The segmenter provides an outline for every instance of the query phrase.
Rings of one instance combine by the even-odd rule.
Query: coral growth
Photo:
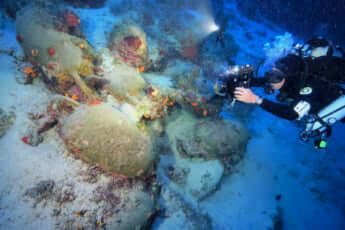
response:
[[[44,205],[49,201],[55,201],[59,204],[62,205],[63,203],[70,202],[74,201],[76,198],[76,196],[74,192],[74,185],[72,184],[58,184],[53,180],[43,180],[39,182],[34,186],[35,187],[30,188],[25,191],[24,196],[28,196],[34,200],[34,204],[33,206],[35,207],[44,200],[45,204]]]
[[[171,166],[170,166],[166,168],[166,175],[175,183],[179,185],[185,185],[187,181],[187,177],[190,172],[190,169],[188,168],[181,168],[177,167],[175,168]]]
[[[58,189],[57,190],[55,196],[55,201],[59,204],[61,205],[65,203],[74,201],[76,199],[76,195],[74,192],[74,185],[72,184],[65,184],[67,185],[63,185]]]
[[[90,165],[86,171],[81,173],[84,177],[84,181],[92,184],[97,182],[101,174],[102,175],[104,172],[104,170],[103,170],[99,167],[95,165]]]
[[[80,101],[84,100],[83,99],[83,95],[80,89],[77,85],[74,85],[69,89],[70,95],[75,95],[77,96],[77,100]]]
[[[117,207],[121,202],[119,195],[116,194],[115,190],[111,189],[113,188],[109,186],[103,187],[105,186],[98,186],[93,192],[93,196],[92,200],[98,203],[103,202],[104,202],[104,205],[102,211],[102,215],[109,217],[115,214]]]
[[[76,27],[80,24],[80,20],[76,14],[74,12],[70,11],[66,11],[66,13],[64,15],[64,21],[68,27]]]
[[[182,56],[187,59],[191,60],[192,61],[196,61],[198,54],[198,47],[195,45],[191,46],[185,47],[184,46]]]
[[[64,71],[65,72],[56,73],[53,77],[49,82],[47,81],[48,84],[46,84],[47,88],[48,88],[61,94],[64,95],[65,92],[74,84],[74,80],[73,79],[68,73]],[[50,79],[48,73],[46,79]],[[54,79],[56,80],[53,80]]]
[[[55,96],[57,97],[53,98],[46,108],[42,112],[38,113],[29,113],[29,118],[33,123],[32,127],[26,131],[26,136],[22,137],[21,139],[24,143],[32,146],[36,146],[42,142],[44,133],[52,128],[57,125],[59,120],[62,116],[66,116],[72,112],[79,103],[67,97],[59,96]]]
[[[136,107],[137,113],[137,117],[140,121],[141,118],[152,120],[154,120],[159,118],[163,118],[167,113],[167,111],[169,99],[168,97],[163,98],[161,94],[156,96],[150,96],[152,97],[144,96],[142,99],[137,105]]]
[[[5,135],[6,131],[11,127],[14,122],[14,121],[16,118],[16,116],[14,112],[10,112],[8,115],[3,109],[0,108],[0,138]]]
[[[97,189],[94,189],[93,194],[92,200],[98,203],[103,203],[102,209],[102,213],[105,217],[109,217],[113,215],[117,212],[118,212],[121,207],[120,208],[121,199],[121,195],[120,190],[123,189],[130,189],[134,187],[138,188],[143,186],[141,184],[142,182],[138,180],[129,179],[122,177],[116,176],[112,176],[110,181],[105,185],[100,185],[95,188]]]
[[[118,58],[122,61],[134,67],[139,67],[144,66],[148,63],[147,53],[147,49],[146,34],[138,26],[127,23],[123,23],[123,24],[115,26],[111,34],[109,44],[108,46],[113,53],[114,56]]]
[[[122,212],[128,208],[133,205],[136,207],[141,205],[140,199],[133,199],[133,195],[139,193],[148,195],[145,191],[148,187],[145,185],[147,180],[136,179],[126,178],[116,175],[111,177],[107,184],[97,186],[93,191],[91,200],[99,204],[101,211],[102,215],[106,218],[112,217],[114,214]]]
[[[138,67],[145,64],[145,61],[141,55],[137,53],[137,51],[140,47],[142,44],[142,42],[138,36],[126,36],[122,41],[116,48],[118,52],[119,56],[123,62],[127,63],[133,66]]]
[[[26,190],[24,194],[24,195],[29,197],[35,200],[34,207],[41,202],[41,201],[46,200],[53,198],[55,192],[54,189],[56,185],[54,181],[52,180],[45,180],[41,181],[33,187]]]
[[[142,44],[142,42],[138,36],[128,36],[124,38],[123,41],[129,49],[134,50],[135,50],[139,49]]]

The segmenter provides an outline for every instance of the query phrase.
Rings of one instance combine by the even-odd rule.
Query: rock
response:
[[[236,121],[226,120],[219,118],[208,118],[206,119],[192,120],[186,129],[184,136],[176,136],[176,149],[181,157],[193,159],[193,158],[212,159],[226,157],[234,158],[234,163],[238,162],[238,160],[242,158],[244,152],[249,138],[248,132],[245,126],[241,123]]]
[[[142,227],[149,221],[149,217],[154,213],[154,203],[150,195],[140,190],[133,188],[123,188],[111,189],[106,185],[102,186],[98,186],[93,193],[94,193],[94,197],[90,197],[92,202],[88,204],[87,209],[82,209],[74,203],[74,207],[79,207],[79,209],[74,209],[73,215],[71,215],[71,209],[67,208],[62,209],[54,213],[56,220],[56,226],[60,229],[77,229],[81,226],[87,229],[110,229],[123,230],[146,229]],[[83,213],[80,215],[77,213]]]
[[[102,168],[112,172],[130,177],[148,175],[151,171],[154,158],[154,154],[151,150],[152,146],[150,138],[141,133],[134,122],[127,118],[127,116],[108,104],[99,104],[101,105],[81,106],[68,117],[62,128],[61,133],[70,151],[87,162],[98,165]]]
[[[162,199],[166,207],[164,221],[159,222],[159,228],[164,229],[171,229],[171,225],[178,229],[191,230],[207,230],[212,229],[212,221],[209,215],[198,208],[190,205],[185,202],[182,197],[167,187],[166,189],[162,190]]]
[[[126,194],[126,200],[125,207],[121,210],[120,215],[116,215],[107,222],[107,226],[109,226],[109,229],[126,230],[136,229],[140,229],[139,227],[144,225],[148,220],[150,216],[154,211],[154,205],[153,201],[150,196],[146,193],[137,191],[129,190]]]
[[[188,164],[190,172],[186,177],[185,192],[190,195],[197,200],[201,200],[215,191],[223,175],[224,171],[222,165],[219,161],[213,160],[212,161],[200,162],[195,162]]]
[[[170,180],[177,186],[179,191],[196,200],[202,200],[216,189],[226,169],[231,167],[242,159],[247,143],[249,137],[247,129],[240,123],[235,121],[211,118],[203,119],[197,118],[191,114],[185,111],[173,114],[168,121],[166,131],[174,156],[173,164],[169,166],[165,166],[168,170],[165,171]],[[230,159],[225,164],[224,158]]]
[[[195,125],[193,136],[194,142],[198,144],[201,151],[206,152],[208,156],[217,156],[217,157],[233,155],[234,154],[238,154],[242,156],[245,150],[249,137],[248,132],[246,128],[242,123],[235,121],[220,119],[214,119],[212,118],[207,120],[203,120],[199,122]],[[188,147],[192,145],[186,145],[187,151],[188,153]]]
[[[194,126],[198,123],[198,119],[186,111],[181,111],[183,112],[176,113],[168,120],[166,130],[171,147],[174,154],[174,165],[170,166],[170,169],[167,175],[173,184],[177,185],[177,190],[189,199],[193,201],[201,200],[214,191],[219,183],[223,175],[224,169],[220,161],[216,159],[204,159],[199,156],[194,157],[186,153],[182,155],[178,145],[179,139],[187,143],[192,139]]]

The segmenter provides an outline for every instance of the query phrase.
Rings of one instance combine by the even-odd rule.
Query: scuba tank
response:
[[[324,38],[320,37],[314,37],[303,45],[296,44],[295,48],[294,53],[298,56],[302,57],[310,68],[309,74],[326,80],[335,84],[345,84],[345,54],[341,47],[337,45],[332,44],[332,42]]]
[[[323,140],[331,135],[331,127],[338,121],[344,119],[345,115],[345,95],[340,96],[340,97],[320,111],[317,115],[309,115],[307,119],[305,129],[301,132],[300,136],[302,140],[306,141],[310,138],[317,137],[321,137],[315,141],[315,147],[320,148],[326,148],[328,143]]]

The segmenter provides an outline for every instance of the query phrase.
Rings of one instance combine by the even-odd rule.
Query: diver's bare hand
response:
[[[256,103],[258,96],[256,95],[249,89],[241,87],[236,87],[234,93],[236,100],[247,103]]]

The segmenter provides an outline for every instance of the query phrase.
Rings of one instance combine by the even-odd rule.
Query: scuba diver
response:
[[[345,83],[345,59],[344,52],[338,47],[333,47],[332,44],[325,39],[317,37],[312,39],[303,46],[297,45],[295,51],[279,59],[271,70],[265,73],[265,77],[255,78],[253,76],[254,68],[249,65],[234,67],[230,67],[230,73],[226,78],[222,77],[221,82],[215,85],[216,92],[229,94],[233,99],[246,103],[256,104],[266,111],[279,117],[290,120],[301,120],[305,121],[305,129],[299,134],[302,140],[307,141],[308,139],[317,137],[314,143],[314,147],[322,149],[327,148],[327,143],[325,139],[331,135],[331,127],[338,121],[345,122],[345,91],[339,84]],[[272,93],[272,90],[279,90],[277,97],[278,103],[261,97],[252,92],[248,87],[265,87],[265,92]]]
[[[219,25],[221,25],[219,30],[217,31],[216,36],[216,44],[219,44],[221,48],[225,51],[225,58],[227,62],[228,65],[233,65],[235,64],[233,60],[231,59],[230,55],[226,53],[227,48],[226,46],[225,39],[225,35],[226,21],[224,21]]]
[[[225,31],[224,27],[221,27],[217,33],[216,38],[216,43],[219,43],[224,50],[225,48],[224,35]]]
[[[216,39],[216,43],[219,43],[222,49],[225,50],[226,50],[226,47],[224,39],[225,37],[225,27],[222,26],[218,32],[217,31]],[[235,64],[233,60],[231,59],[230,55],[226,54],[225,57],[226,60],[228,65],[233,65]]]

